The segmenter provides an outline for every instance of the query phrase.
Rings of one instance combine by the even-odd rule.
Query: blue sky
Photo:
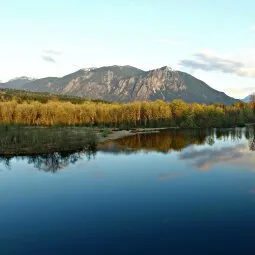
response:
[[[175,69],[185,71],[206,82],[214,88],[223,91],[232,96],[239,98],[255,91],[255,2],[246,0],[241,1],[217,0],[212,1],[200,0],[184,0],[180,1],[162,0],[110,0],[106,1],[100,0],[95,1],[79,0],[66,1],[32,0],[0,0],[0,59],[0,80],[4,81],[19,76],[27,76],[39,78],[46,76],[61,76],[75,71],[80,68],[97,67],[107,65],[132,65],[145,70],[152,69],[167,65]]]

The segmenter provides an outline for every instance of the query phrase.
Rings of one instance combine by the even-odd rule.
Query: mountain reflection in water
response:
[[[56,172],[67,167],[72,164],[85,159],[90,160],[96,157],[97,152],[106,153],[127,155],[141,152],[146,153],[151,152],[155,152],[167,154],[174,152],[178,152],[178,158],[189,162],[198,169],[205,170],[209,168],[217,162],[233,161],[237,164],[241,164],[244,162],[253,166],[255,162],[252,158],[255,145],[254,128],[238,128],[234,129],[188,130],[171,130],[148,134],[137,134],[132,136],[128,136],[114,141],[110,141],[100,144],[95,148],[74,150],[67,152],[54,152],[35,155],[0,156],[0,164],[8,169],[12,169],[11,160],[23,160],[30,164],[35,168],[47,172]],[[223,143],[225,146],[218,146],[219,143]]]

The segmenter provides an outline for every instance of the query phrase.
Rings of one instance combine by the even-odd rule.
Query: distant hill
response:
[[[251,101],[251,98],[253,94],[251,94],[249,95],[243,99],[242,100],[242,101],[247,103]]]
[[[55,93],[83,97],[87,99],[99,99],[109,101],[127,102],[132,101],[140,101],[147,100],[151,101],[159,99],[167,101],[171,101],[175,99],[181,99],[187,102],[194,102],[210,104],[211,103],[217,103],[232,104],[239,101],[226,95],[225,93],[215,90],[202,81],[197,79],[191,75],[183,72],[173,70],[167,66],[154,70],[146,71],[130,66],[110,66],[98,68],[82,69],[78,71],[60,78],[56,77],[49,77],[27,82],[21,86],[21,89],[32,91]]]
[[[242,101],[247,103],[250,102],[250,95],[242,99]]]
[[[26,84],[35,80],[35,79],[23,76],[24,77],[18,77],[11,80],[5,83],[0,83],[0,88],[7,88],[18,89],[22,89],[22,87]]]

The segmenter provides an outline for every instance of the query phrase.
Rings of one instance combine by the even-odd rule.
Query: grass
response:
[[[95,148],[97,144],[98,140],[97,135],[92,128],[72,127],[36,127],[14,126],[0,126],[0,155],[29,155],[47,153],[58,151],[58,152],[62,152],[76,150],[89,150]]]

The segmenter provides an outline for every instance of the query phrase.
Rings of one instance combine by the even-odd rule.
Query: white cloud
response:
[[[43,49],[42,52],[47,54],[58,55],[62,54],[63,52],[59,50],[53,49]]]
[[[47,62],[55,63],[56,62],[55,59],[54,59],[50,56],[44,56],[46,55],[42,56],[42,59]]]
[[[215,71],[219,71],[223,73],[235,74],[242,77],[255,77],[255,52],[254,48],[249,50],[243,50],[235,52],[234,54],[222,55],[217,54],[209,50],[205,50],[194,54],[192,59],[184,59],[179,62],[179,66],[189,68],[195,70],[202,70],[208,72]]]

